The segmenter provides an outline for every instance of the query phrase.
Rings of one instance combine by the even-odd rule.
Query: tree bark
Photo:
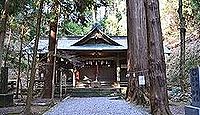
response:
[[[161,27],[160,17],[159,8],[159,1],[157,0],[146,0],[146,5],[147,25],[147,29],[148,49],[148,58],[149,68],[150,88],[150,95],[151,113],[154,115],[171,115],[171,113],[168,104],[168,100],[166,78],[166,68],[164,56],[164,52],[162,36]]]
[[[6,36],[6,32],[7,28],[6,25],[8,17],[8,4],[9,4],[8,0],[5,0],[4,5],[3,13],[1,17],[0,24],[0,69],[3,64],[2,56],[3,56],[4,41]]]
[[[15,98],[18,99],[19,90],[19,86],[21,73],[21,66],[22,52],[22,47],[24,35],[24,24],[22,27],[22,33],[21,31],[22,34],[20,38],[20,49],[19,56],[19,60],[18,64],[19,62],[18,67],[18,72],[17,81],[16,94]]]
[[[127,70],[129,75],[129,80],[127,94],[127,98],[132,101],[136,101],[139,104],[144,104],[144,103],[143,99],[140,97],[144,97],[144,94],[140,92],[142,90],[140,86],[139,85],[138,77],[142,75],[143,76],[147,79],[147,54],[147,38],[146,21],[146,17],[144,4],[144,0],[127,0],[127,7],[128,17],[127,21],[128,25],[128,52],[127,54],[128,66]]]
[[[37,53],[38,45],[40,34],[40,30],[42,15],[43,4],[44,0],[41,0],[40,2],[39,11],[37,17],[38,15],[37,19],[36,32],[36,37],[34,45],[33,54],[33,59],[31,67],[32,67],[31,69],[30,82],[28,88],[28,90],[26,102],[26,107],[24,113],[26,115],[30,115],[32,114],[31,109],[31,104],[33,96],[32,97],[33,92],[33,88],[35,79],[36,67],[36,61]]]
[[[51,11],[52,9],[52,13],[54,17],[52,21],[50,21],[50,27],[49,44],[49,52],[47,58],[48,56],[46,69],[45,80],[44,91],[43,98],[51,98],[52,94],[52,85],[53,75],[54,59],[54,54],[56,42],[57,27],[58,19],[59,7],[58,0],[54,0],[54,2]]]
[[[12,33],[11,28],[9,32],[9,33],[7,46],[6,49],[6,54],[4,62],[4,67],[8,66],[7,65],[8,56],[9,52],[11,39],[12,35]]]
[[[179,71],[180,75],[179,77],[181,89],[182,93],[186,93],[187,88],[186,86],[185,79],[186,81],[185,72],[185,35],[186,31],[185,26],[185,18],[183,16],[182,9],[183,3],[182,5],[182,0],[179,0],[179,7],[178,11],[180,22],[180,42],[181,40],[180,45],[180,50],[181,48],[180,53],[180,73]]]

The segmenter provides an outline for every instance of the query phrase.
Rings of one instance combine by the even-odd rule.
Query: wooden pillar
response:
[[[117,66],[117,82],[120,82],[120,72],[121,70],[120,66]]]
[[[62,63],[61,60],[61,58],[57,58],[58,63],[57,61],[58,68],[57,66],[56,69],[57,71],[56,82],[55,81],[56,85],[58,85],[60,88],[61,76],[63,75],[60,69],[62,69],[60,67],[60,63]]]
[[[60,100],[62,97],[62,92],[63,80],[66,80],[66,78],[64,74],[65,73],[60,72],[60,75],[63,75],[58,78],[59,80],[59,89],[60,91],[59,90],[60,94]]]
[[[75,87],[75,82],[76,84],[75,77],[75,71],[72,69],[70,69],[73,74],[72,81],[73,79],[72,83],[73,85],[71,86]]]
[[[120,73],[121,71],[119,59],[119,53],[117,56],[117,65],[116,69],[117,75],[116,73],[117,77],[117,83],[120,88]]]

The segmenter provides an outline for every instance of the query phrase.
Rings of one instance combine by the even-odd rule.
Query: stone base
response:
[[[13,106],[14,102],[13,104],[13,94],[0,94],[0,107],[4,107]]]
[[[200,115],[200,108],[193,106],[185,106],[185,115]]]

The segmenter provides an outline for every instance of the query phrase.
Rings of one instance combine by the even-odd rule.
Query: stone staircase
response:
[[[74,97],[111,97],[118,96],[122,96],[121,89],[122,88],[68,88],[66,93],[71,96]]]

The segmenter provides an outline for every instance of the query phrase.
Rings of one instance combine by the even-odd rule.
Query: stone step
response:
[[[119,88],[71,88],[73,89],[68,89],[67,92],[69,94],[73,97],[97,97],[112,96],[118,96],[122,95],[121,93],[121,89]]]

